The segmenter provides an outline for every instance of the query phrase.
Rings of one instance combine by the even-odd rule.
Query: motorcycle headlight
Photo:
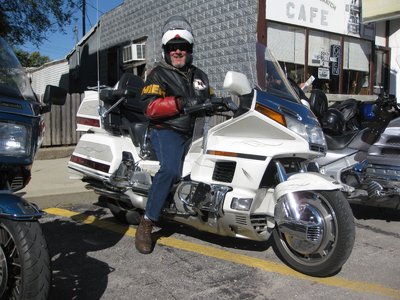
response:
[[[30,155],[31,143],[31,129],[29,125],[7,122],[0,122],[0,155],[5,156],[10,156],[17,157],[26,156]]]
[[[255,110],[279,123],[304,138],[310,145],[310,149],[313,149],[319,152],[326,152],[327,146],[324,134],[320,126],[312,124],[308,123],[304,123],[289,115],[278,112],[257,103],[255,107]],[[317,124],[317,120],[314,121]]]
[[[287,127],[301,136],[311,144],[316,145],[320,147],[323,147],[325,151],[327,147],[325,138],[321,127],[316,125],[309,124],[305,124],[299,121],[294,118],[287,116],[286,115],[286,119]]]

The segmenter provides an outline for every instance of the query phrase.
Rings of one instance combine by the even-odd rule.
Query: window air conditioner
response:
[[[145,60],[145,44],[132,44],[128,46],[125,46],[123,49],[123,61],[124,63],[132,61],[138,61]]]

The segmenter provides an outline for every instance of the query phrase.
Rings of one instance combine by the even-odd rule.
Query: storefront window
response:
[[[358,94],[365,95],[370,93],[370,75],[369,64],[371,59],[372,47],[372,42],[367,40],[336,34],[329,32],[309,29],[269,21],[267,29],[267,45],[272,51],[287,76],[299,84],[306,81],[312,76],[315,78],[311,88],[323,90],[325,93],[336,94]],[[384,77],[384,71],[387,52],[376,50],[376,64],[375,75],[376,81],[373,88],[377,91],[386,88],[388,79]],[[308,49],[306,49],[306,37],[308,36]],[[306,30],[308,30],[308,35],[306,35]]]
[[[369,93],[369,60],[371,52],[371,42],[350,37],[346,37],[344,41],[343,75],[343,87],[344,93],[349,94],[361,94],[365,95]]]
[[[313,83],[313,88],[322,90],[328,93],[339,93],[340,63],[340,56],[342,52],[340,45],[340,36],[326,32],[310,31],[309,38],[308,65],[308,77],[312,75],[315,79]]]
[[[267,45],[279,62],[286,75],[298,83],[304,82],[306,80],[304,77],[305,49],[305,29],[293,26],[280,24],[269,21],[267,31]]]
[[[383,92],[388,92],[389,90],[389,79],[388,81],[389,68],[387,62],[388,50],[383,50],[379,49],[375,51],[375,79],[373,88],[374,94],[379,94]]]

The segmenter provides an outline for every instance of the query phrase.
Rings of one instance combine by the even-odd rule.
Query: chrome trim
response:
[[[287,243],[289,244],[292,249],[304,255],[311,254],[319,250],[324,237],[325,227],[326,226],[321,212],[312,204],[308,201],[300,198],[297,193],[288,193],[279,199],[275,208],[275,220],[280,232],[285,235]]]
[[[288,177],[286,173],[285,169],[280,161],[276,160],[275,163],[275,165],[277,169],[277,173],[279,181],[282,182],[287,181]]]

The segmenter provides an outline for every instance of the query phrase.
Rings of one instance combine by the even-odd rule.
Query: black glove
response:
[[[213,104],[214,110],[216,112],[223,112],[230,111],[235,112],[238,108],[236,104],[232,101],[231,97],[223,98],[221,98],[215,97],[211,99],[211,103]]]
[[[179,96],[176,97],[176,102],[178,109],[182,112],[184,112],[184,109],[187,108],[191,107],[197,104],[202,103],[195,98],[186,98]]]

